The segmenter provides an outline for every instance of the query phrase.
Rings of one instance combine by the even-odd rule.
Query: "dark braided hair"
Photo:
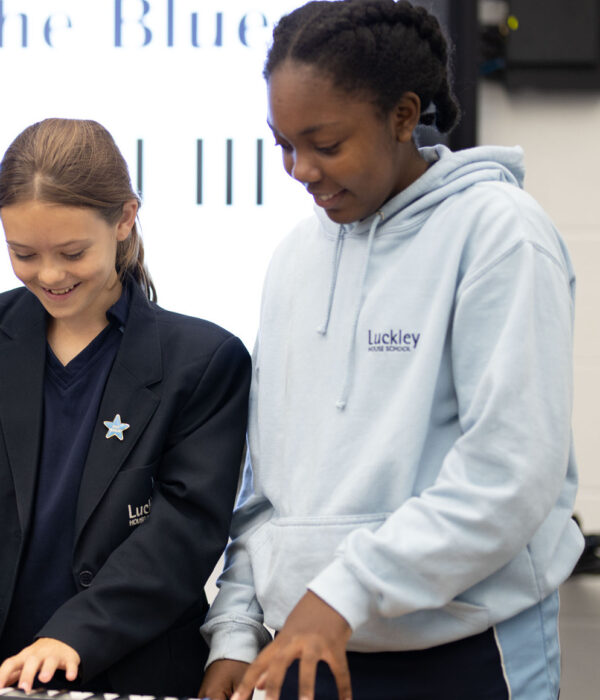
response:
[[[440,132],[450,131],[459,119],[460,110],[450,87],[448,45],[437,19],[423,8],[414,6],[406,0],[318,0],[306,4],[281,18],[274,30],[272,43],[264,68],[264,75],[267,81],[275,69],[287,59],[313,66],[329,75],[337,87],[348,92],[362,92],[370,96],[383,114],[388,114],[405,92],[415,92],[421,100],[421,123],[435,124]],[[423,114],[431,105],[435,105],[435,113]]]

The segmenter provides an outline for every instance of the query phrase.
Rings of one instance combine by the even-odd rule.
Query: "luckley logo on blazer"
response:
[[[151,503],[152,499],[150,497],[147,502],[140,506],[133,506],[133,508],[131,504],[128,504],[128,508],[129,526],[133,527],[140,524],[145,521],[150,513],[151,507]]]
[[[373,330],[368,329],[368,350],[371,352],[410,352],[416,350],[418,344],[420,339],[420,333],[411,332],[400,329]]]

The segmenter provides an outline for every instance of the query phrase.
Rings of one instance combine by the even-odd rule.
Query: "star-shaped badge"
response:
[[[104,425],[108,428],[108,430],[105,437],[108,439],[114,436],[118,438],[121,441],[123,441],[123,432],[130,427],[130,425],[121,421],[120,414],[116,414],[113,421],[103,421]]]

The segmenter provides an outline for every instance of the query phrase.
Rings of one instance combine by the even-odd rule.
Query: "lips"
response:
[[[326,207],[332,204],[341,196],[344,191],[343,189],[339,190],[340,191],[329,193],[320,193],[310,192],[314,199],[317,205]]]
[[[76,288],[80,284],[77,283],[72,286],[60,289],[43,288],[46,293],[55,296],[64,296],[68,294]]]

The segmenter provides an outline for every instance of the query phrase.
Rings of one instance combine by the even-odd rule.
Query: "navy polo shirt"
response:
[[[106,312],[109,323],[92,342],[64,367],[56,357],[48,344],[45,369],[43,433],[32,520],[6,625],[0,641],[0,660],[19,651],[34,640],[36,634],[56,610],[76,593],[72,570],[75,518],[80,482],[96,420],[112,420],[113,416],[98,416],[99,407],[107,379],[118,350],[129,309],[129,294],[125,286],[121,298]]]

